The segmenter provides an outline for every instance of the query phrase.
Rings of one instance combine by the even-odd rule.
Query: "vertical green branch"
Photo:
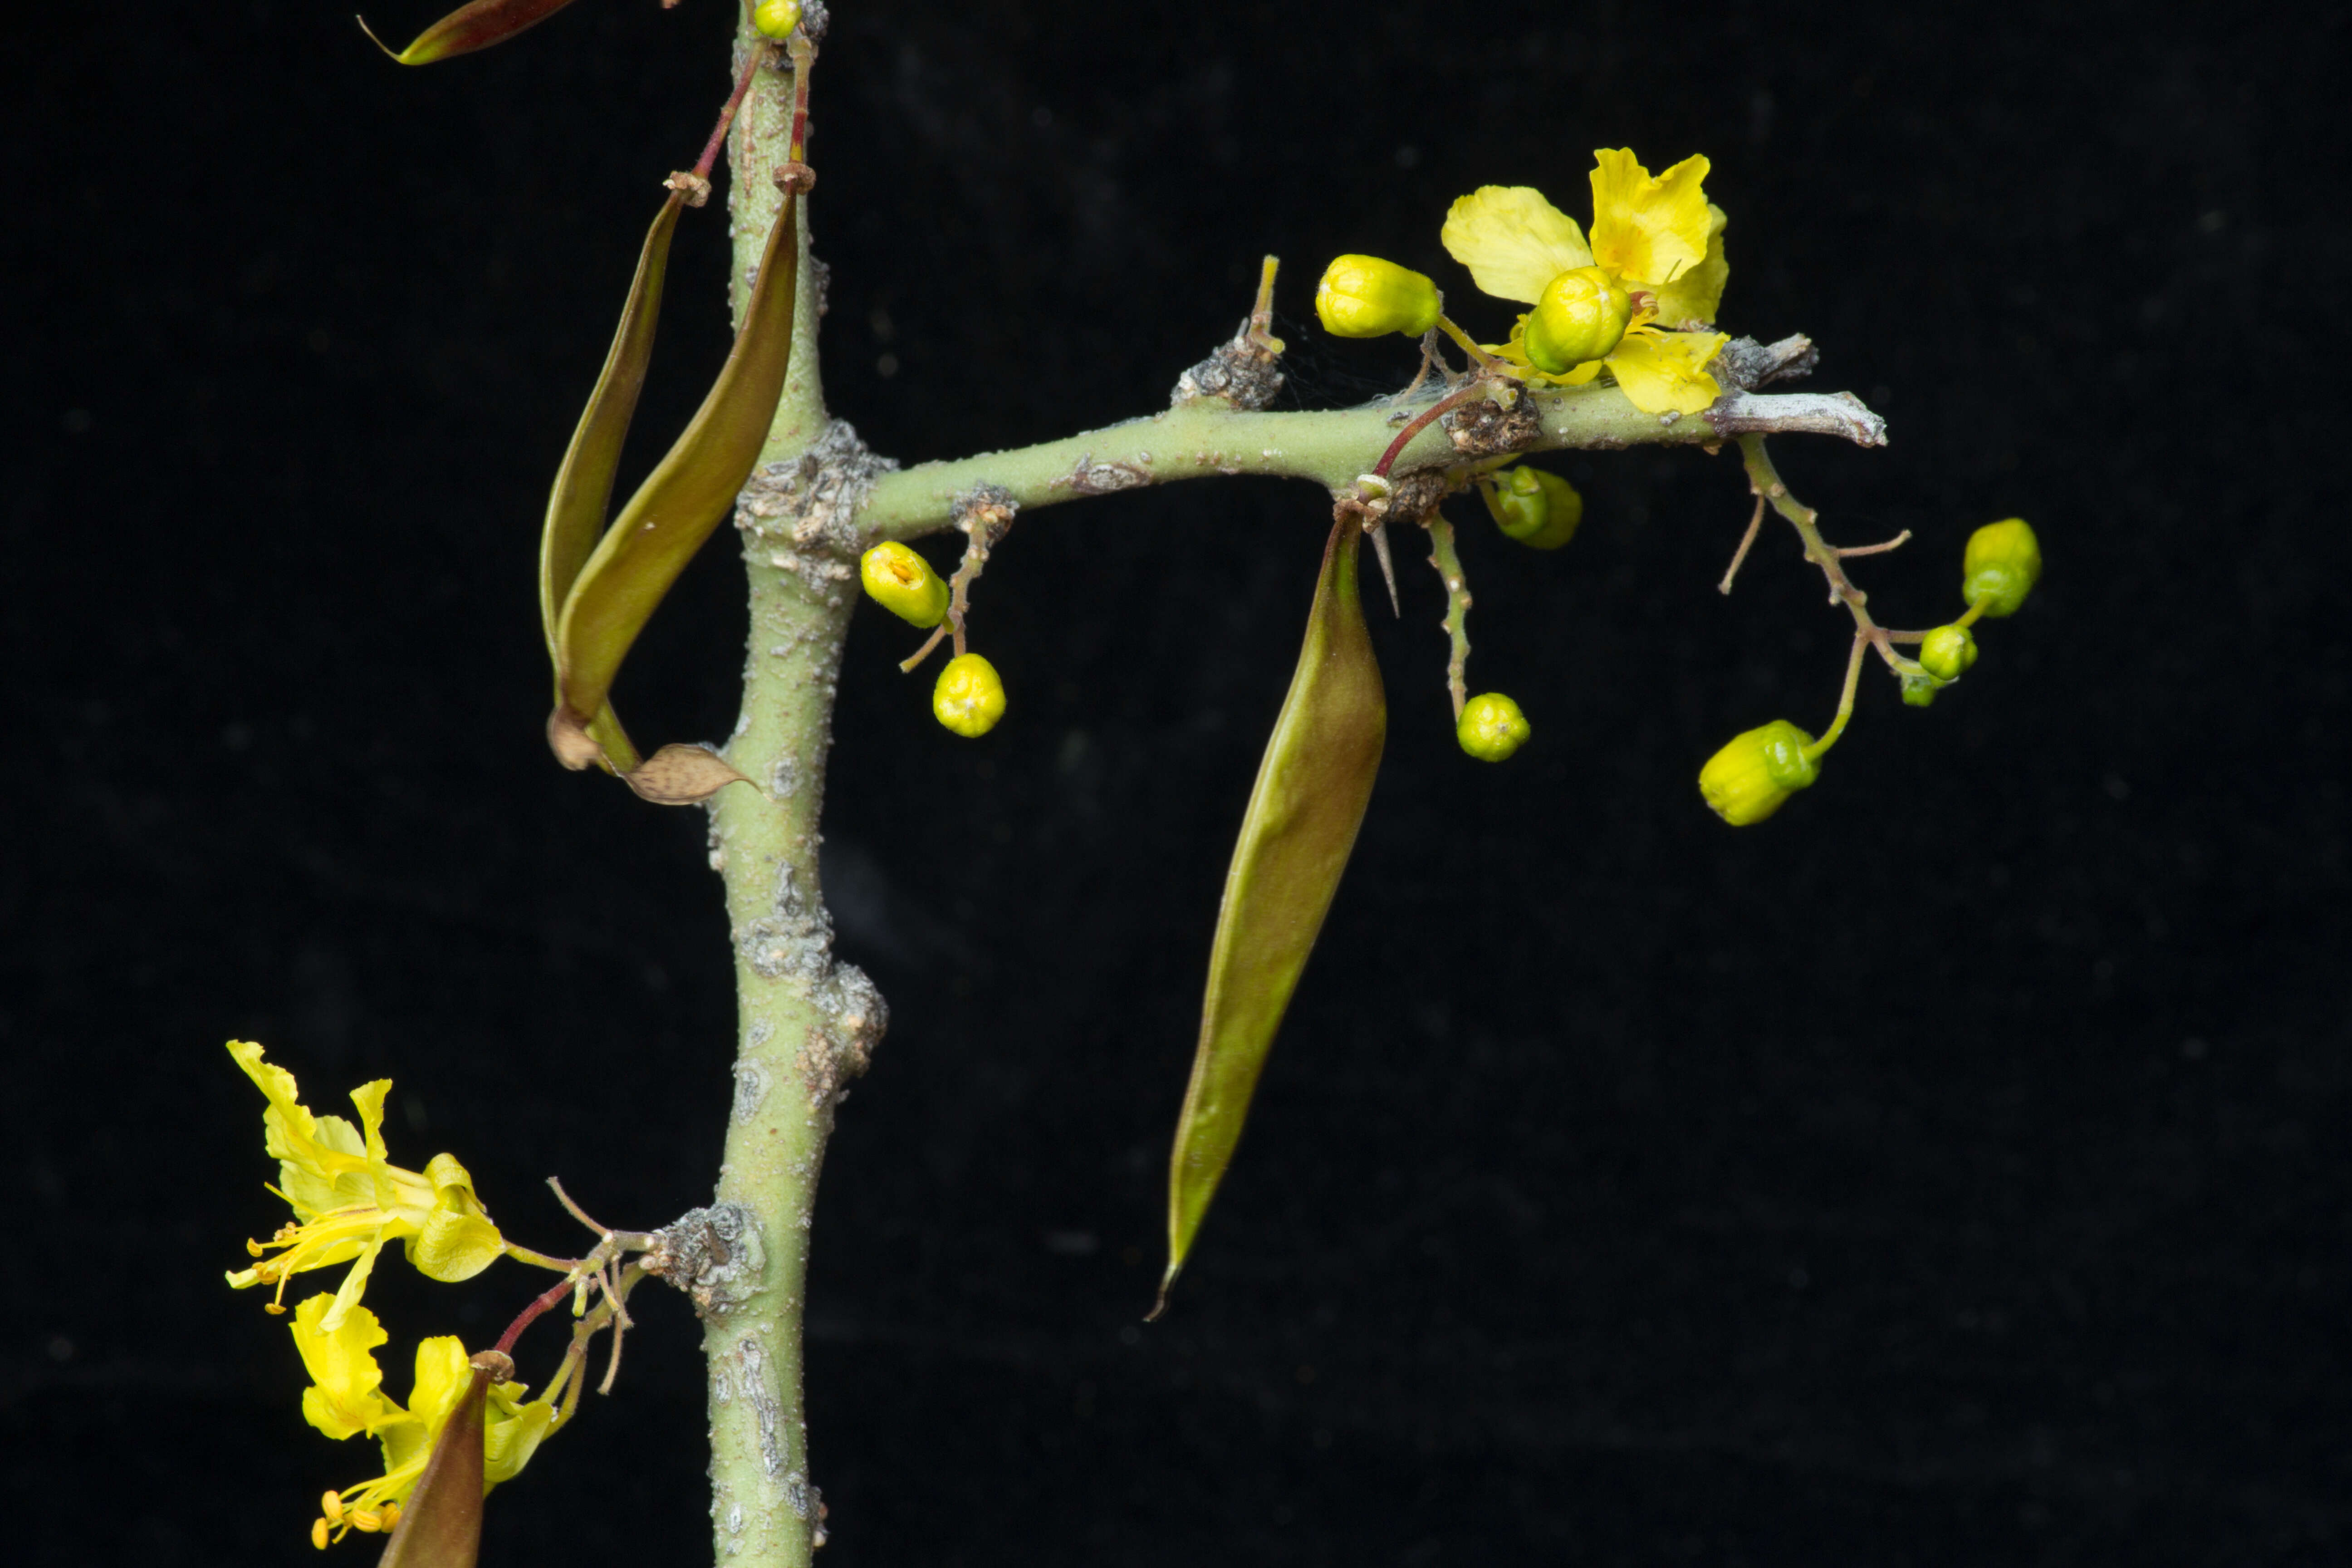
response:
[[[726,1289],[697,1293],[706,1324],[714,1536],[718,1562],[777,1568],[806,1564],[821,1531],[821,1507],[810,1470],[803,1397],[803,1331],[810,1227],[819,1170],[842,1078],[859,1068],[883,1026],[882,1002],[861,973],[835,962],[818,876],[819,826],[838,665],[853,595],[755,531],[744,535],[751,623],[740,718],[726,758],[758,786],[724,788],[712,799],[712,864],[723,874],[740,1000],[738,1058],[715,1204],[742,1224],[735,1274]],[[731,147],[732,297],[739,317],[780,196],[772,174],[790,155],[793,70],[761,70],[738,121]],[[814,339],[824,285],[807,253],[809,199],[802,198],[802,278],[791,372],[761,459],[764,466],[797,458],[826,426]],[[738,41],[739,58],[758,41],[747,26]]]

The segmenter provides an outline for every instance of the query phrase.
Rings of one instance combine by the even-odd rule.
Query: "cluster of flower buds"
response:
[[[949,613],[951,590],[925,558],[904,543],[886,542],[869,548],[861,558],[860,579],[865,591],[876,603],[919,628],[937,628]],[[1003,681],[991,663],[980,654],[964,652],[949,660],[935,683],[932,702],[934,715],[944,727],[960,735],[972,739],[989,732],[1003,717],[1007,704]]]
[[[2041,551],[2033,530],[2022,520],[2014,518],[1979,527],[1970,537],[1964,551],[1962,595],[1969,608],[1958,621],[1933,628],[1922,637],[1915,671],[1902,671],[1904,701],[1912,706],[1927,707],[1940,689],[1957,680],[1978,660],[1979,649],[1970,626],[1979,618],[2004,618],[2021,608],[2041,574]],[[1776,721],[1735,737],[1704,764],[1698,782],[1707,804],[1728,824],[1739,827],[1769,818],[1794,793],[1817,780],[1821,757],[1835,743],[1851,711],[1852,689],[1832,728],[1818,740],[1787,721]]]

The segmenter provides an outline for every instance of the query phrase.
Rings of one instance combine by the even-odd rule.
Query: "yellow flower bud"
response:
[[[932,708],[940,722],[955,733],[973,739],[991,731],[1005,712],[1006,700],[1002,680],[989,661],[978,654],[967,653],[950,659],[941,671],[935,687]]]
[[[1547,374],[1562,374],[1577,364],[1604,357],[1618,347],[1631,319],[1630,297],[1621,284],[1603,268],[1591,266],[1562,272],[1547,283],[1526,320],[1524,344],[1530,363]]]
[[[1819,776],[1819,763],[1805,751],[1813,744],[1813,737],[1787,721],[1776,721],[1735,737],[1705,764],[1699,777],[1700,789],[1709,806],[1732,826],[1748,826],[1771,816],[1794,791],[1809,786]]]
[[[769,38],[782,40],[788,37],[799,22],[802,11],[801,0],[760,0],[753,12],[754,25],[761,33]]]
[[[1481,486],[1481,495],[1492,518],[1507,536],[1537,550],[1554,550],[1565,545],[1573,536],[1580,521],[1583,503],[1580,495],[1568,480],[1544,470],[1522,466],[1496,473],[1492,486]]]
[[[1381,258],[1352,254],[1336,258],[1324,272],[1316,297],[1317,314],[1327,331],[1340,337],[1370,338],[1395,331],[1417,338],[1435,325],[1440,309],[1438,291],[1431,278]]]
[[[1457,740],[1464,752],[1475,759],[1499,763],[1514,754],[1531,735],[1531,726],[1514,700],[1501,693],[1486,693],[1469,699],[1457,723]]]
[[[1963,600],[1988,618],[2003,618],[2017,612],[2036,583],[2042,570],[2042,558],[2035,531],[2023,520],[2014,518],[1982,526],[1970,534],[1964,552]]]
[[[1922,641],[1917,663],[1940,683],[1956,680],[1975,663],[1979,656],[1978,647],[1972,634],[1965,627],[1948,625],[1933,628]]]
[[[861,560],[861,581],[866,594],[882,606],[919,627],[935,627],[945,616],[950,591],[926,559],[905,544],[887,541],[866,551]]]

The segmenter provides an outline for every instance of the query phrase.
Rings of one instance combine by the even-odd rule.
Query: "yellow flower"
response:
[[[436,1440],[467,1390],[472,1371],[462,1341],[449,1335],[424,1340],[417,1348],[411,1400],[405,1408],[385,1396],[372,1350],[387,1340],[374,1315],[363,1306],[349,1307],[339,1327],[325,1326],[332,1299],[321,1293],[299,1304],[290,1325],[299,1352],[315,1384],[304,1392],[302,1409],[309,1423],[338,1441],[363,1432],[381,1442],[385,1472],[356,1485],[326,1493],[310,1535],[320,1547],[354,1530],[368,1532],[391,1530],[421,1478]],[[490,1385],[486,1411],[485,1491],[520,1474],[556,1421],[557,1410],[549,1399],[525,1402],[526,1385],[509,1381]]]
[[[352,1092],[362,1126],[335,1116],[315,1116],[301,1104],[293,1075],[263,1060],[263,1047],[247,1042],[230,1042],[230,1053],[269,1100],[264,1118],[267,1152],[278,1159],[281,1186],[272,1189],[288,1201],[299,1223],[285,1226],[268,1243],[247,1243],[257,1264],[226,1277],[234,1289],[269,1283],[277,1288],[270,1310],[281,1312],[286,1280],[294,1273],[356,1259],[318,1326],[329,1333],[342,1329],[384,1244],[400,1239],[413,1265],[432,1279],[457,1282],[477,1274],[502,1253],[504,1242],[478,1198],[466,1168],[447,1153],[436,1155],[421,1173],[392,1166],[381,1132],[383,1101],[392,1081],[378,1079]]]
[[[1486,186],[1453,204],[1440,237],[1450,254],[1469,268],[1478,288],[1488,295],[1537,306],[1540,323],[1522,315],[1508,342],[1492,350],[1535,379],[1572,385],[1590,382],[1605,363],[1632,404],[1647,413],[1697,414],[1720,395],[1720,385],[1704,369],[1728,337],[1710,331],[1728,274],[1721,237],[1727,219],[1703,195],[1708,160],[1696,155],[1653,177],[1626,149],[1599,151],[1591,180],[1595,212],[1591,238],[1534,188]],[[1615,334],[1614,291],[1622,289],[1632,309],[1622,336]]]

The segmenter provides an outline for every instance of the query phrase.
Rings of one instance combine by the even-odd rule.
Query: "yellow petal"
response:
[[[479,1214],[455,1205],[436,1206],[426,1218],[419,1234],[406,1244],[410,1263],[429,1278],[448,1283],[467,1279],[486,1268],[503,1253],[504,1242],[495,1225]]]
[[[1728,273],[1722,235],[1727,220],[1720,208],[1709,205],[1710,232],[1703,262],[1654,290],[1657,320],[1669,328],[1678,328],[1688,322],[1714,323]]]
[[[382,1375],[372,1352],[389,1338],[373,1313],[363,1307],[353,1308],[338,1327],[331,1329],[323,1322],[332,1299],[321,1293],[299,1303],[289,1327],[314,1386],[305,1389],[301,1407],[308,1422],[338,1441],[381,1425],[399,1410],[381,1394]]]
[[[519,1404],[514,1395],[521,1391],[519,1384],[493,1385],[486,1436],[486,1484],[494,1485],[511,1479],[522,1470],[550,1430],[557,1410],[545,1400]],[[501,1390],[513,1390],[502,1398]]]
[[[1468,268],[1481,291],[1498,298],[1533,304],[1547,282],[1561,272],[1592,264],[1593,258],[1578,226],[1531,187],[1486,186],[1453,203],[1440,237],[1448,253]]]
[[[1728,339],[1721,333],[1664,333],[1650,330],[1631,331],[1606,362],[1630,402],[1645,414],[1696,414],[1706,408],[1721,395],[1718,383],[1702,368]]]
[[[358,1303],[386,1237],[385,1229],[379,1229],[368,1241],[345,1276],[326,1311],[320,1326],[331,1331],[342,1329],[353,1314],[369,1315]]]
[[[423,1421],[428,1434],[436,1433],[469,1387],[471,1373],[467,1353],[457,1336],[439,1336],[421,1341],[415,1360],[415,1378],[409,1412]]]
[[[350,1096],[360,1112],[364,1131],[364,1154],[370,1160],[375,1162],[388,1161],[388,1152],[381,1133],[384,1100],[393,1083],[391,1079],[377,1079],[354,1089]]]
[[[1701,184],[1711,165],[1706,156],[1691,156],[1657,176],[1650,176],[1629,149],[1599,150],[1591,180],[1594,201],[1593,251],[1597,263],[1617,272],[1630,283],[1655,289],[1700,266],[1706,256],[1712,218]]]

